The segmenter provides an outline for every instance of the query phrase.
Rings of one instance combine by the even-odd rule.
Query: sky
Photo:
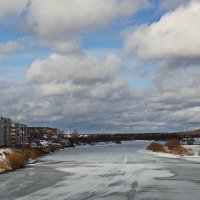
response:
[[[45,126],[56,127],[68,132],[76,129],[84,133],[114,133],[157,132],[163,131],[167,132],[192,130],[200,128],[200,22],[200,0],[76,0],[0,0],[0,115],[31,126]]]

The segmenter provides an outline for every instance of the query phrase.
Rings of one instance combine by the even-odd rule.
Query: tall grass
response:
[[[188,156],[194,155],[194,152],[190,149],[188,149],[184,147],[181,145],[180,144],[178,140],[169,140],[166,142],[167,143],[163,145],[159,143],[153,142],[148,145],[146,149],[154,152],[158,152],[169,153],[177,155],[182,155],[180,156],[186,155],[190,155]]]
[[[40,156],[41,155],[41,151],[35,148],[29,147],[31,148],[26,148],[22,149],[22,151],[24,154],[26,161],[31,160],[29,159],[33,159],[33,160]]]
[[[15,150],[7,154],[6,155],[6,161],[7,159],[10,164],[10,167],[14,169],[24,167],[26,162],[26,159],[24,154],[20,151]]]
[[[26,148],[13,150],[9,152],[3,152],[5,156],[5,159],[1,160],[0,163],[0,173],[10,171],[15,169],[24,167],[27,162],[31,159],[35,159],[42,154],[40,150],[35,148],[29,147],[31,148]]]
[[[154,152],[166,152],[165,146],[159,143],[154,142],[150,143],[147,147],[147,150],[150,150]]]

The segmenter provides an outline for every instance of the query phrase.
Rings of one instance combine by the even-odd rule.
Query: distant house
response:
[[[0,117],[0,146],[10,146],[10,133],[11,119],[2,117]]]
[[[10,136],[10,145],[13,146],[24,144],[28,142],[27,133],[27,127],[26,125],[13,122],[11,123]]]

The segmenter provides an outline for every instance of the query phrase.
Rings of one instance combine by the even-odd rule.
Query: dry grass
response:
[[[5,160],[0,161],[0,173],[10,171],[15,169],[24,167],[26,163],[29,159],[35,159],[39,156],[41,155],[41,151],[35,148],[23,148],[25,149],[20,149],[14,150],[14,149],[10,152],[4,152],[5,158]]]
[[[190,156],[194,155],[194,152],[190,149],[184,148],[186,147],[181,146],[178,140],[168,140],[165,145],[163,145],[159,143],[153,142],[149,145],[147,146],[147,150],[150,150],[154,152],[160,152],[169,153],[177,155],[182,155],[180,156],[186,155]]]
[[[41,155],[41,151],[35,148],[31,148],[33,147],[29,148],[26,148],[22,149],[23,152],[25,156],[26,161],[28,161],[30,159],[36,159],[37,157]]]
[[[5,155],[5,159],[1,160],[0,163],[0,173],[1,173],[13,170],[19,168],[24,167],[28,160],[29,161],[31,159],[35,159],[41,155],[43,151],[44,150],[31,147],[26,147],[28,148],[14,149],[13,149],[9,152],[3,152],[2,157]],[[54,151],[59,149],[63,146],[59,145],[52,145],[49,147],[49,152],[52,151]]]
[[[25,162],[26,160],[24,155],[23,152],[22,152],[18,150],[14,150],[11,152],[6,154],[6,159],[10,164],[10,166],[12,169],[24,167],[25,166]]]
[[[170,140],[167,140],[165,145],[169,150],[173,150],[173,149],[181,147],[181,146],[178,140],[174,139]]]
[[[163,145],[159,143],[154,142],[150,143],[147,147],[147,150],[150,150],[154,152],[166,152],[166,150],[164,146],[165,145]]]
[[[188,149],[184,147],[180,144],[178,140],[168,140],[165,145],[168,149],[170,151],[168,152],[176,155],[182,155],[180,156],[185,155],[190,155],[188,156],[194,155],[194,152],[190,149]]]
[[[0,161],[0,173],[2,170],[2,172],[7,170],[11,170],[12,169],[9,162],[6,160],[2,160],[4,161]]]
[[[182,146],[177,146],[179,147],[175,147],[168,151],[171,153],[177,155],[181,155],[181,156],[185,155],[189,155],[190,156],[194,155],[194,152],[190,149],[188,149]]]

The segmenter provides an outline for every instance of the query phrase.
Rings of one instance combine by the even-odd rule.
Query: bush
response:
[[[10,167],[14,169],[17,168],[24,167],[25,165],[25,157],[23,153],[24,152],[19,151],[15,150],[17,151],[13,151],[11,152],[6,154],[6,158],[10,164]]]
[[[4,160],[3,160],[1,161],[0,162],[0,172],[8,171],[11,170],[10,162],[9,164],[8,161]]]
[[[190,155],[188,156],[194,155],[194,152],[190,149],[188,149],[182,146],[177,146],[179,147],[174,147],[174,148],[170,150],[170,153],[178,155]]]
[[[172,149],[177,148],[181,147],[181,146],[178,140],[174,139],[172,140],[167,140],[166,144],[164,145],[170,150],[174,150]]]
[[[169,150],[170,153],[177,155],[190,155],[188,156],[194,155],[194,152],[190,149],[188,149],[182,146],[181,145],[178,140],[168,140],[165,145]]]
[[[22,150],[25,156],[27,162],[29,159],[35,159],[39,156],[41,155],[41,151],[35,148],[29,147],[31,148],[26,148]]]
[[[164,146],[165,145],[163,145],[159,143],[154,142],[150,143],[147,147],[147,150],[150,150],[154,152],[166,152],[166,150]]]

